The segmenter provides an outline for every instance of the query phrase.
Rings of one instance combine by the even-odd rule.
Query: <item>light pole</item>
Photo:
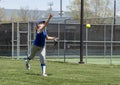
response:
[[[60,0],[60,13],[59,14],[61,18],[63,14],[62,5],[62,0]]]
[[[116,23],[116,0],[114,0],[114,26]]]
[[[49,2],[48,3],[49,9],[49,13],[53,12],[52,11],[53,1]]]
[[[80,2],[81,6],[81,8],[80,15],[81,13],[80,18],[80,60],[79,64],[83,64],[84,63],[83,60],[83,21],[84,13],[83,15],[84,11],[84,0],[81,0],[81,4]]]

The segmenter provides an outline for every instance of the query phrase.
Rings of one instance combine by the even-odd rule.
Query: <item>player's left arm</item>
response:
[[[47,40],[51,40],[58,41],[58,38],[56,37],[52,37],[47,35],[46,38]]]
[[[54,40],[55,38],[56,37],[52,37],[47,35],[46,38],[48,40]]]
[[[54,45],[55,47],[58,42],[59,38],[55,37],[52,37],[47,35],[46,39],[49,40],[54,40]]]

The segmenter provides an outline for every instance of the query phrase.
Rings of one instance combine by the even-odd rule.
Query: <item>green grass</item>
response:
[[[120,65],[120,58],[111,58],[111,59],[107,57],[108,58],[100,57],[93,57],[95,58],[90,57],[89,58],[85,58],[83,59],[84,63],[89,64],[106,64],[110,65],[108,64]],[[66,62],[73,63],[77,63],[81,60],[78,58],[66,58],[65,60],[62,58],[55,58],[57,59],[53,58],[48,58],[49,61],[59,61],[64,62],[65,61]]]
[[[29,71],[26,70],[24,64],[25,64],[24,60],[20,60],[2,59],[1,57],[0,62],[0,85],[120,85],[120,65],[110,65],[88,64],[84,64],[66,63],[58,62],[48,61],[47,64],[47,69],[48,77],[45,77],[45,78],[41,76],[41,69],[38,60],[32,60],[31,63],[31,70]]]

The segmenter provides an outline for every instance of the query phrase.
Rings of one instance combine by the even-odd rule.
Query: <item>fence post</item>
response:
[[[17,59],[19,59],[20,53],[20,37],[19,26],[19,22],[17,22]]]
[[[14,23],[12,19],[12,60],[14,56]]]

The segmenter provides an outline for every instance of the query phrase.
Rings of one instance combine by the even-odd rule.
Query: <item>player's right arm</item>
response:
[[[50,14],[47,19],[46,18],[45,24],[43,28],[45,28],[48,24],[50,20],[53,16],[53,14]]]
[[[38,33],[42,32],[48,24],[50,20],[53,16],[53,14],[50,14],[46,20],[45,21],[44,25],[39,28],[38,28],[37,32],[38,30]]]

